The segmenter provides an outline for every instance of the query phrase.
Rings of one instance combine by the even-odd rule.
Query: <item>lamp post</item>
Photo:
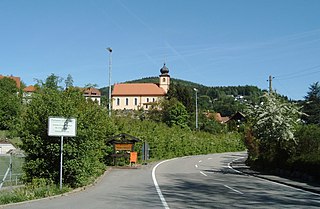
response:
[[[197,97],[198,89],[194,88],[196,99],[196,131],[198,128],[198,98]]]
[[[109,93],[108,102],[109,118],[111,115],[111,77],[112,61],[112,48],[108,47],[107,49],[109,52]]]

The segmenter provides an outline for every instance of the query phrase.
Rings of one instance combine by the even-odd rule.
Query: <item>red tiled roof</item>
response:
[[[31,85],[23,89],[24,92],[35,92],[36,91],[36,87],[35,87]]]
[[[92,87],[90,88],[85,88],[84,91],[85,96],[101,96],[101,92],[97,89]]]
[[[127,83],[123,84],[115,84],[114,87],[112,94],[112,96],[163,96],[166,94],[165,91],[156,84],[152,83]]]
[[[6,76],[0,75],[0,79],[2,79],[6,77],[7,78],[9,78],[15,81],[16,83],[17,88],[20,89],[20,83],[21,85],[20,78],[21,77],[10,76]]]

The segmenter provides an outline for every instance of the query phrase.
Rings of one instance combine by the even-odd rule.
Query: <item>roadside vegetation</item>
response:
[[[61,86],[62,79],[52,73],[45,81],[37,80],[37,90],[28,102],[24,101],[13,83],[7,79],[0,79],[0,100],[1,137],[15,138],[15,144],[24,151],[25,157],[23,168],[23,177],[24,187],[2,191],[0,195],[0,204],[34,199],[58,194],[93,183],[95,179],[103,173],[110,164],[110,157],[113,151],[112,146],[107,143],[110,137],[117,134],[124,133],[137,137],[142,141],[135,146],[136,151],[140,154],[142,142],[148,142],[150,149],[150,160],[153,161],[183,156],[223,152],[243,151],[247,148],[249,155],[249,163],[253,166],[271,166],[278,167],[291,165],[306,170],[305,165],[312,166],[319,166],[319,123],[314,123],[317,119],[308,120],[308,116],[300,122],[300,109],[284,98],[273,95],[267,95],[261,98],[263,92],[255,87],[226,87],[212,88],[204,87],[200,85],[196,86],[199,90],[199,129],[195,130],[195,99],[192,85],[173,84],[169,91],[167,98],[156,104],[147,111],[121,111],[115,112],[109,118],[107,109],[90,100],[84,99],[82,90],[73,86],[73,81],[70,75],[65,81],[65,86]],[[47,133],[48,121],[48,116],[56,116],[77,118],[77,137],[66,137],[64,141],[63,166],[63,190],[59,190],[60,142],[60,137],[49,137]],[[247,103],[255,106],[248,113],[248,125],[236,123],[229,125],[221,124],[210,118],[205,116],[204,112],[222,112],[229,114],[247,110]],[[237,100],[229,95],[245,94],[245,99]],[[306,104],[310,104],[310,100],[314,101],[314,97],[306,98]],[[277,117],[280,117],[276,124],[272,124]]]
[[[150,154],[151,160],[158,160],[171,158],[192,155],[227,152],[241,151],[245,150],[241,135],[241,134],[237,132],[223,133],[214,135],[206,132],[195,131],[175,125],[170,127],[163,123],[159,123],[149,120],[139,120],[126,117],[115,118],[115,124],[119,127],[119,131],[125,133],[135,136],[142,140],[147,142],[150,146]],[[137,151],[140,150],[138,146]]]
[[[308,92],[302,107],[287,101],[273,93],[265,95],[261,104],[257,106],[251,106],[248,110],[249,121],[245,133],[245,143],[248,150],[248,158],[247,163],[257,169],[280,174],[295,178],[320,182],[320,114],[318,114],[320,110],[320,85],[317,83],[311,85],[309,93]]]

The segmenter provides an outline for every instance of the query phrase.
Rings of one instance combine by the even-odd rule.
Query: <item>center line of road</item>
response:
[[[198,168],[198,165],[196,163],[195,167]]]
[[[237,193],[242,194],[243,194],[243,193],[227,185],[224,185],[225,187]]]
[[[205,172],[200,171],[201,174],[205,176],[207,176],[207,174],[203,173]]]

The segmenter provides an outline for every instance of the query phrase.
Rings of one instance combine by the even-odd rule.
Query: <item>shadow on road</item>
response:
[[[320,197],[312,194],[306,193],[269,182],[263,181],[254,177],[241,174],[225,166],[217,168],[213,166],[209,169],[207,165],[206,169],[200,170],[207,174],[207,177],[200,174],[188,174],[184,173],[168,174],[164,178],[171,179],[170,184],[162,184],[161,187],[163,194],[169,204],[170,208],[179,208],[186,205],[190,208],[214,208],[318,208],[320,205]],[[222,161],[226,166],[230,161],[230,156],[230,155],[222,159]],[[231,157],[234,159],[244,155],[235,155]]]

